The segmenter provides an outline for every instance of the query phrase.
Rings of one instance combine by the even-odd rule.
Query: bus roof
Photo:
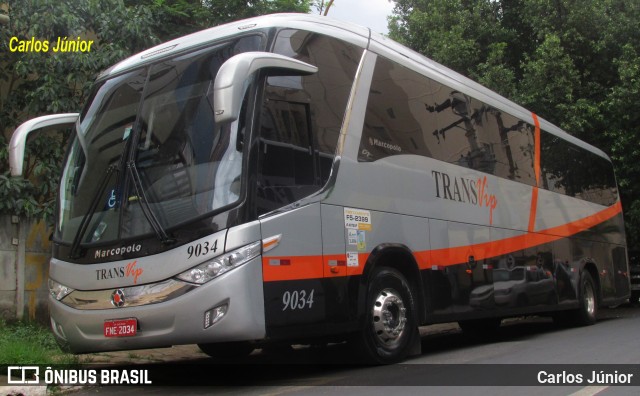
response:
[[[373,51],[439,82],[523,120],[531,120],[533,115],[530,111],[472,80],[370,29],[351,23],[338,21],[328,17],[309,14],[293,13],[291,14],[273,14],[247,19],[213,27],[166,42],[129,57],[103,72],[98,79],[105,78],[163,58],[168,58],[187,51],[202,47],[223,37],[235,36],[251,31],[285,27],[305,30],[334,37]],[[602,157],[610,161],[609,157],[601,150],[571,135],[539,116],[540,128]]]

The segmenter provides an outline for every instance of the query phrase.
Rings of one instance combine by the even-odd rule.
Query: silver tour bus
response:
[[[602,152],[486,88],[366,28],[311,15],[289,14],[265,16],[223,25],[165,43],[124,60],[101,74],[82,113],[39,117],[18,127],[10,144],[12,174],[21,175],[27,133],[45,126],[72,123],[74,131],[61,174],[49,280],[51,327],[61,346],[75,353],[198,344],[205,353],[221,357],[245,354],[265,344],[350,340],[369,361],[388,364],[420,351],[419,326],[456,320],[466,334],[491,334],[505,317],[535,314],[553,315],[558,321],[579,325],[594,324],[598,307],[616,305],[630,297],[629,275],[621,206],[611,162]]]

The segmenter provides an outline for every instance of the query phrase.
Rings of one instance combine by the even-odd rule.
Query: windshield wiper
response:
[[[89,208],[81,220],[79,228],[74,237],[69,255],[70,258],[76,259],[81,257],[80,251],[80,247],[83,235],[86,233],[90,220],[95,212],[99,203],[100,203],[112,174],[115,172],[119,173],[122,168],[118,165],[110,165],[100,185],[93,196]]]
[[[162,243],[165,244],[171,244],[177,241],[173,238],[169,237],[151,208],[145,193],[140,176],[134,158],[127,163],[127,169],[134,186],[135,190],[140,202],[140,206],[145,217]]]
[[[75,259],[81,257],[81,248],[82,239],[88,229],[91,219],[95,213],[100,202],[101,202],[112,175],[115,173],[119,175],[123,167],[124,158],[123,154],[127,151],[127,145],[124,146],[119,164],[109,166],[102,180],[100,185],[93,196],[88,209],[81,221],[77,232],[72,243],[69,257]],[[147,199],[134,159],[127,163],[127,169],[134,186],[137,195],[140,200],[143,213],[159,239],[164,244],[168,244],[175,243],[175,239],[168,236],[168,235],[151,209]],[[122,189],[122,183],[115,183]]]

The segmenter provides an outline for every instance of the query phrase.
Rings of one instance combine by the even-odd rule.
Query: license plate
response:
[[[122,337],[135,336],[137,332],[137,319],[133,318],[129,318],[125,319],[108,320],[104,322],[104,337]]]

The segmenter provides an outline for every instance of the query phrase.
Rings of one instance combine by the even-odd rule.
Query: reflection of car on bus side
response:
[[[487,284],[476,287],[472,290],[469,297],[469,305],[474,308],[491,308],[495,305],[494,302],[494,286],[491,284]]]
[[[630,302],[633,304],[637,304],[640,300],[640,251],[629,251],[629,263],[630,273],[631,293]]]
[[[515,267],[512,269],[494,269],[493,274],[495,304],[499,306],[507,306],[511,307],[544,304],[555,303],[556,299],[556,295],[553,278],[540,267]]]

